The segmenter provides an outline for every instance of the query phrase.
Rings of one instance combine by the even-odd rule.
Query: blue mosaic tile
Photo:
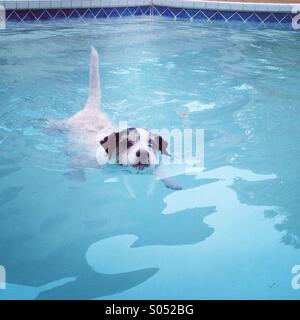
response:
[[[62,14],[64,14],[66,18],[69,18],[71,14],[73,11],[73,9],[61,9]]]
[[[55,19],[57,15],[58,15],[60,10],[58,9],[51,9],[47,10],[47,11],[49,15],[50,15],[52,19]]]
[[[142,13],[144,15],[150,15],[151,13],[151,9],[153,8],[149,7],[145,7],[147,6],[143,7],[139,7],[139,9]]]
[[[176,17],[182,10],[182,8],[174,8],[170,9],[169,7],[170,12],[171,10],[172,15]]]
[[[261,23],[261,21],[259,17],[259,16],[256,15],[256,13],[253,13],[247,20],[247,21],[252,22]]]
[[[215,12],[215,14],[210,17],[210,20],[224,20],[224,18],[220,12]]]
[[[66,19],[67,17],[65,13],[61,10],[58,10],[58,13],[57,11],[54,17],[56,19]]]
[[[43,20],[66,19],[75,19],[81,18],[85,19],[94,18],[101,18],[118,17],[140,15],[150,15],[152,9],[148,6],[146,7],[130,7],[107,8],[91,8],[63,9],[43,9],[21,10],[6,10],[6,20],[19,22],[20,21],[39,21]]]
[[[92,19],[135,16],[148,15],[161,16],[176,19],[214,21],[214,20],[230,22],[230,21],[251,22],[262,24],[275,23],[279,25],[287,24],[291,24],[293,15],[285,13],[255,12],[236,12],[201,9],[193,9],[171,8],[163,6],[143,6],[141,7],[128,7],[106,8],[89,8],[67,9],[39,9],[23,10],[19,9],[15,10],[6,10],[6,17],[7,21],[14,21],[18,22],[23,21],[36,21],[60,19]]]
[[[175,17],[175,15],[171,9],[169,8],[168,8],[163,12],[163,16],[171,17]]]
[[[203,10],[201,11],[205,14],[203,15],[206,15],[208,19],[212,18],[217,12],[216,10]]]
[[[191,17],[186,10],[182,9],[184,10],[182,10],[177,14],[177,18],[186,19],[190,19]]]
[[[223,18],[225,21],[229,19],[234,13],[235,12],[227,11],[219,11],[223,17]]]
[[[207,20],[207,16],[203,13],[204,12],[200,10],[198,11],[197,12],[193,17],[193,19],[200,19],[198,20],[202,19]]]
[[[106,12],[102,9],[101,9],[99,10],[98,10],[97,14],[94,16],[97,18],[107,18],[107,16]]]
[[[129,9],[130,8],[125,8],[123,12],[122,11],[122,16],[131,16],[132,14]]]
[[[186,13],[187,12],[189,16],[193,18],[199,11],[200,10],[194,9],[186,9]]]
[[[259,17],[262,22],[268,17],[270,13],[264,12],[257,12],[257,16]]]
[[[228,21],[239,21],[243,22],[244,21],[240,14],[236,12],[230,16],[227,20]]]
[[[90,9],[86,9],[86,11],[82,14],[82,18],[85,19],[91,19],[96,17],[94,15]]]
[[[92,14],[94,18],[96,17],[100,10],[101,9],[95,8],[90,8],[89,10],[91,14]]]
[[[287,14],[280,22],[282,23],[286,23],[291,24],[292,22],[292,16],[289,14]]]
[[[287,15],[287,13],[274,13],[274,15],[279,22],[284,19]]]
[[[31,11],[28,11],[24,17],[21,19],[24,21],[34,21],[35,19],[35,17]]]
[[[239,12],[239,13],[241,17],[244,21],[247,21],[249,18],[253,13],[254,12]]]
[[[76,10],[78,9],[74,9],[71,13],[68,18],[72,18],[72,19],[76,18],[80,18],[81,17],[78,11]]]
[[[115,8],[116,11],[119,17],[125,16],[123,14],[123,13],[125,9],[124,7],[118,7],[120,8]]]
[[[132,16],[133,14],[134,16],[134,14],[138,9],[138,7],[129,7],[128,9]]]
[[[156,6],[155,6],[153,11],[153,15],[163,15],[163,14],[167,8],[168,7]]]
[[[273,14],[270,14],[264,21],[264,23],[278,23],[278,22]]]

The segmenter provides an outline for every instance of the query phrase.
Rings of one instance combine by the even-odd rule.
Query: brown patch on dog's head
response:
[[[168,142],[159,135],[153,134],[152,133],[151,138],[152,146],[154,150],[158,150],[162,152],[161,153],[165,155],[170,156],[170,155],[167,150],[168,144]]]
[[[134,138],[135,139],[137,139],[138,135],[136,129],[134,128],[129,128],[118,132],[114,132],[111,134],[103,138],[100,142],[101,145],[104,149],[108,155],[109,159],[111,159],[114,153],[115,155],[116,153],[116,158],[118,158],[119,153],[123,152],[129,149],[135,142]]]

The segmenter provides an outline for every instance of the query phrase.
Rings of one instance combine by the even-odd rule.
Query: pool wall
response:
[[[20,0],[16,1],[0,1],[0,3],[6,10],[6,21],[15,21],[15,22],[81,18],[81,19],[94,18],[106,18],[136,16],[158,16],[167,17],[175,19],[187,19],[191,21],[200,20],[212,21],[221,20],[228,22],[232,21],[249,22],[255,22],[259,24],[267,24],[271,23],[283,26],[289,26],[292,30],[292,21],[300,10],[300,5],[294,4],[229,2],[213,1],[187,0],[182,1],[172,0],[64,0],[60,1],[54,0],[48,1],[44,0],[38,1],[29,1]]]

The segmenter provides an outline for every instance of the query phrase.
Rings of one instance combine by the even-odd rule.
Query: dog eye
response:
[[[151,147],[152,147],[152,141],[150,139],[148,142],[148,146]]]
[[[127,143],[127,148],[131,148],[129,147],[133,146],[133,142],[132,142],[128,140]]]

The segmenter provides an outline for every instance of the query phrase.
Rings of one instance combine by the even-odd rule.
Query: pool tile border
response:
[[[12,0],[8,1],[6,0],[2,1],[0,0],[0,5],[4,6],[7,10],[26,9],[66,9],[93,8],[109,8],[125,7],[152,6],[152,0],[28,0],[20,0],[16,1]]]
[[[200,20],[207,21],[214,21],[218,20],[227,22],[236,21],[245,23],[250,22],[254,22],[260,24],[266,24],[270,23],[285,27],[289,25],[291,30],[292,19],[300,9],[300,5],[277,5],[245,3],[238,3],[214,1],[184,0],[185,1],[163,0],[59,0],[26,1],[22,0],[16,1],[0,1],[0,4],[6,8],[6,21],[22,22],[63,19],[72,19],[76,18],[85,19],[111,18],[116,17],[120,18],[131,16],[158,16],[176,19],[184,19],[192,21]]]
[[[90,8],[127,7],[150,6],[154,7],[159,6],[174,8],[191,9],[207,9],[212,10],[233,11],[272,12],[270,13],[279,12],[291,13],[294,7],[298,7],[298,12],[300,12],[300,4],[276,3],[262,3],[240,2],[205,0],[0,0],[0,5],[4,6],[7,10],[36,9],[68,9],[72,8],[76,9],[81,8]]]
[[[133,16],[151,16],[151,7],[144,6],[142,7],[126,7],[104,8],[91,8],[49,9],[16,10],[6,10],[6,20],[9,21],[19,22],[38,21],[52,20],[63,19],[88,19],[111,18],[117,18]]]
[[[268,12],[272,13],[277,12],[291,13],[294,8],[298,6],[298,12],[300,12],[300,4],[271,3],[239,2],[222,1],[188,0],[152,0],[152,6],[160,6],[173,8],[192,9],[204,9],[226,11],[232,11],[237,12],[241,11],[254,12]]]
[[[274,23],[282,25],[285,24],[291,24],[293,16],[293,14],[281,12],[273,12],[275,13],[267,12],[238,11],[224,11],[220,10],[200,9],[190,9],[174,8],[159,6],[155,6],[152,13],[153,15],[169,17],[175,19],[187,19],[192,21],[197,20],[201,20],[212,21],[219,20],[227,22],[234,21],[239,21],[244,23],[249,22],[255,22],[261,24]]]

